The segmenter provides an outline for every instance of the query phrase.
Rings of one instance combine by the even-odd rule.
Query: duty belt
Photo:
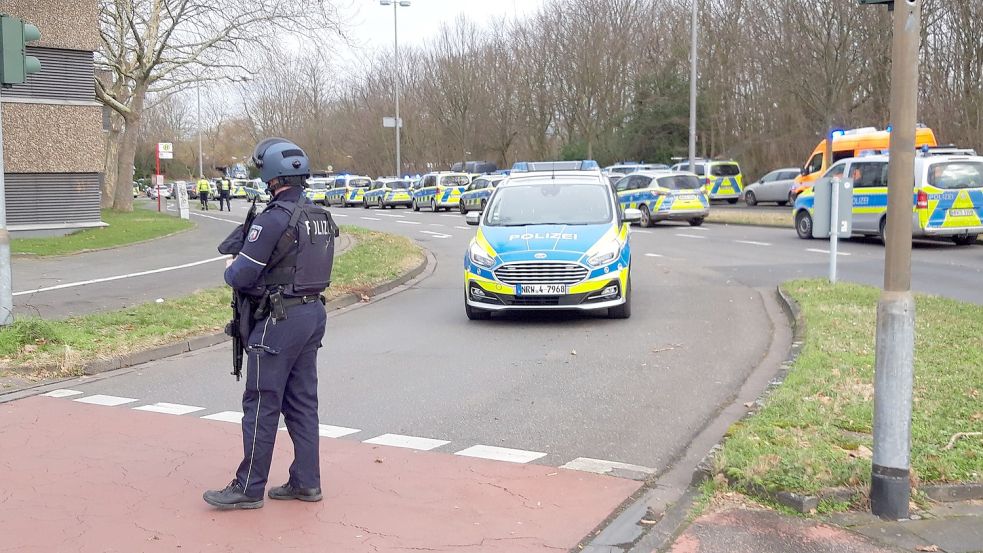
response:
[[[319,295],[312,295],[297,297],[286,297],[283,302],[284,307],[287,308],[298,305],[313,303],[316,301],[320,301],[323,305],[327,302],[323,295],[317,294]]]

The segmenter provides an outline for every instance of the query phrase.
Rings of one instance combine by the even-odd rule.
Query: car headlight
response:
[[[487,268],[490,268],[495,265],[494,259],[487,254],[484,249],[475,242],[473,240],[469,249],[469,257],[471,261],[477,265]]]
[[[611,240],[606,243],[599,246],[591,257],[587,260],[590,265],[594,267],[601,267],[609,264],[613,262],[620,256],[621,250],[621,243],[615,240]]]

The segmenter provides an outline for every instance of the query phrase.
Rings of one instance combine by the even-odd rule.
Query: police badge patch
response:
[[[257,225],[252,225],[249,232],[247,237],[247,241],[251,243],[256,241],[259,237],[264,227]]]

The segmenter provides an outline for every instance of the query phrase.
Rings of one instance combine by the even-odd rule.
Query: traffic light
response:
[[[18,18],[6,15],[0,15],[0,84],[8,86],[25,82],[27,76],[41,71],[41,62],[35,57],[26,55],[25,47],[27,42],[35,41],[41,39],[41,33],[37,27]]]

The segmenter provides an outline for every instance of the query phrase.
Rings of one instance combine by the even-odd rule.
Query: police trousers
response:
[[[219,199],[220,211],[223,211],[223,206],[227,207],[230,212],[231,210],[231,204],[230,200],[231,198],[230,191],[223,190],[219,192]]]
[[[326,311],[320,302],[290,306],[285,320],[275,321],[270,316],[258,322],[249,337],[246,386],[242,401],[243,417],[242,422],[244,457],[237,471],[237,478],[248,497],[262,497],[266,488],[281,412],[294,447],[294,460],[289,469],[289,484],[301,488],[320,487],[319,444],[319,431],[316,358],[325,331]]]

